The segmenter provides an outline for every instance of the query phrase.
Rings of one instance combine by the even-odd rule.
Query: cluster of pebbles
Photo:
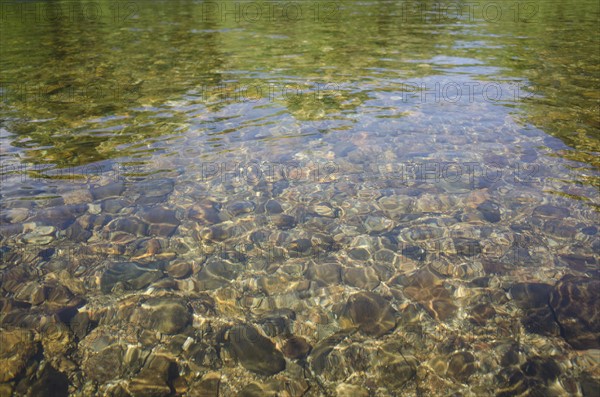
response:
[[[311,147],[313,158],[301,154],[277,157],[271,162],[299,161],[305,168],[305,177],[293,179],[284,169],[265,177],[246,173],[243,178],[200,178],[203,169],[181,155],[159,165],[174,172],[166,177],[129,177],[118,180],[96,178],[87,184],[49,184],[36,200],[5,200],[1,214],[0,395],[31,396],[386,396],[493,395],[594,396],[600,386],[600,290],[598,254],[600,247],[596,208],[566,195],[545,194],[539,185],[480,178],[458,181],[397,178],[391,165],[403,160],[401,151],[391,153],[389,144],[362,150],[360,133],[347,139],[324,140]],[[566,188],[561,180],[548,178],[544,189],[557,191]],[[459,152],[438,150],[438,161],[448,161]],[[438,143],[462,145],[459,135]],[[384,162],[373,165],[374,151],[383,153]],[[593,196],[583,185],[577,194]],[[496,155],[493,164],[510,161]],[[318,168],[323,159],[330,169]]]

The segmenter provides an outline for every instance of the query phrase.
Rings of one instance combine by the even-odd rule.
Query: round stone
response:
[[[231,204],[227,206],[227,209],[230,214],[235,217],[240,215],[245,214],[252,212],[255,208],[255,204],[249,201],[242,201],[240,202],[236,202]]]
[[[270,200],[266,202],[265,207],[267,213],[272,214],[279,214],[283,212],[283,209],[281,205],[278,201],[274,200]]]
[[[600,349],[600,304],[600,280],[593,278],[580,277],[568,275],[561,279],[551,291],[549,303],[561,328],[563,336],[570,345],[577,349]]]
[[[110,293],[115,285],[120,284],[127,290],[138,290],[143,288],[155,281],[163,277],[163,273],[158,268],[158,264],[142,266],[132,262],[122,262],[120,263],[108,264],[100,278],[100,287],[102,292],[106,294]]]
[[[282,350],[284,355],[289,358],[294,359],[302,359],[306,357],[310,352],[312,348],[310,344],[303,337],[297,336],[292,336],[286,340]]]
[[[179,298],[165,297],[157,297],[150,299],[142,304],[141,323],[149,329],[156,330],[165,334],[175,334],[192,322],[192,315],[191,310],[184,300]]]
[[[362,266],[364,267],[352,268],[345,268],[343,276],[343,281],[348,285],[358,288],[368,290],[372,290],[379,285],[380,281],[375,270],[369,266]]]
[[[499,205],[489,200],[486,200],[477,207],[477,208],[482,214],[485,220],[491,223],[498,223],[501,219],[501,215]]]
[[[190,275],[192,268],[189,262],[173,262],[168,264],[165,269],[167,273],[170,277],[177,278],[184,278]]]
[[[357,328],[368,336],[379,337],[389,332],[395,328],[395,311],[389,303],[389,302],[379,295],[371,292],[360,292],[350,296],[343,310],[340,321],[343,328],[359,327]]]
[[[457,352],[450,357],[448,365],[448,375],[461,382],[466,383],[476,369],[474,356],[468,352]]]
[[[534,209],[533,214],[537,216],[548,217],[558,218],[560,219],[568,217],[570,215],[568,209],[547,204],[548,205],[543,205],[539,206]]]
[[[272,221],[274,225],[278,228],[282,230],[286,230],[291,229],[296,226],[296,219],[292,216],[283,214],[279,214],[272,217]]]
[[[286,362],[281,351],[277,350],[274,343],[268,338],[259,333],[257,329],[250,325],[240,325],[232,327],[227,333],[226,338],[226,347],[234,357],[238,359],[245,368],[260,375],[267,376],[273,375],[284,370],[286,366]]]
[[[36,353],[37,348],[34,342],[33,335],[30,331],[22,329],[15,329],[11,330],[4,330],[0,331],[0,365],[2,365],[2,371],[0,371],[0,382],[7,382],[16,377],[25,367],[30,358]]]

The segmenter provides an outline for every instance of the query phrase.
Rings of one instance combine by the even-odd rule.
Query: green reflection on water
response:
[[[247,3],[176,1],[102,2],[61,1],[5,4],[2,11],[0,79],[3,83],[2,125],[12,134],[11,145],[22,149],[19,154],[23,161],[69,167],[124,156],[134,156],[140,149],[135,144],[185,132],[192,111],[217,112],[241,102],[251,105],[244,110],[269,109],[275,121],[287,113],[300,122],[347,119],[364,111],[362,107],[376,92],[388,93],[402,90],[402,82],[438,76],[456,77],[467,73],[483,81],[526,81],[521,98],[502,102],[501,106],[515,107],[519,118],[562,140],[573,149],[561,151],[563,157],[599,166],[597,154],[600,150],[598,104],[599,72],[598,4],[597,0],[557,2],[495,2],[502,10],[501,18],[475,9],[458,17],[451,7],[457,2],[428,3],[384,1],[360,2],[297,2],[302,14],[290,14],[293,10],[268,6],[258,17],[255,10],[236,11],[236,7]],[[235,121],[224,133],[236,132]],[[377,117],[403,117],[401,113]],[[435,61],[436,57],[445,57],[451,61]],[[329,91],[318,91],[330,83]]]

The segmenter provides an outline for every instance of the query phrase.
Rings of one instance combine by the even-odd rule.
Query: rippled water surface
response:
[[[0,396],[597,396],[600,391],[599,165],[600,5],[596,0],[463,2],[371,1],[317,2],[179,1],[2,1],[0,20],[0,223]]]

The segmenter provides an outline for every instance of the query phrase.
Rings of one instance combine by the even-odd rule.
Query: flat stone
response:
[[[167,357],[158,354],[150,356],[144,368],[131,380],[127,386],[127,391],[134,397],[166,397],[172,395],[170,385],[172,381],[178,374],[176,363]]]
[[[416,363],[403,360],[402,361],[389,364],[378,367],[381,374],[381,383],[390,391],[399,391],[405,384],[416,376]]]
[[[92,232],[83,228],[79,222],[75,222],[70,226],[66,229],[65,233],[67,238],[71,241],[78,242],[84,242],[88,240],[92,236]]]
[[[239,201],[241,202],[236,202],[231,204],[227,206],[227,210],[233,217],[253,212],[255,208],[255,204],[253,202],[247,201]]]
[[[201,380],[193,385],[188,394],[191,397],[219,397],[220,374],[215,372],[211,372],[203,376]]]
[[[101,384],[120,377],[124,373],[123,361],[125,353],[125,347],[119,344],[112,344],[102,349],[96,353],[90,354],[83,363],[83,370],[87,377]]]
[[[356,248],[353,248],[348,251],[348,256],[353,259],[359,261],[366,261],[370,259],[371,255],[368,249],[360,247]]]
[[[31,385],[28,395],[39,397],[69,397],[68,387],[69,385],[69,380],[66,374],[57,370],[47,363],[43,368],[40,375]]]
[[[321,283],[325,285],[331,285],[338,284],[341,280],[341,267],[338,263],[334,263],[316,264],[310,261],[307,271],[305,272],[305,276],[307,279]]]
[[[348,300],[341,315],[340,322],[343,328],[348,328],[356,326],[361,331],[367,335],[375,337],[379,337],[389,332],[395,328],[395,311],[389,303],[381,296],[371,292],[360,292],[351,296]]]
[[[379,285],[380,281],[376,272],[373,267],[369,266],[362,266],[364,267],[352,268],[345,268],[343,275],[343,280],[345,284],[358,288],[368,290],[372,290]]]
[[[449,357],[448,368],[448,375],[457,380],[465,384],[471,376],[475,373],[476,369],[474,356],[468,352],[458,352]]]
[[[287,339],[284,345],[282,350],[284,355],[289,358],[294,359],[302,359],[306,357],[311,351],[312,347],[303,337],[297,336],[292,336]]]
[[[293,216],[282,214],[277,214],[279,215],[275,215],[270,219],[272,219],[272,223],[278,228],[282,230],[287,230],[291,229],[295,227],[297,223],[295,218]]]
[[[172,225],[179,225],[180,223],[176,216],[176,212],[159,206],[156,206],[145,210],[141,212],[140,217],[146,222],[150,224],[155,224],[160,223]]]
[[[477,255],[481,253],[482,249],[479,241],[473,239],[463,238],[457,238],[453,240],[455,249],[458,255],[468,257],[472,257]]]
[[[369,391],[362,386],[354,385],[346,383],[341,383],[335,389],[337,397],[345,397],[349,396],[356,397],[369,397]]]
[[[166,271],[169,276],[175,278],[185,278],[191,274],[192,268],[191,264],[186,261],[182,262],[173,262],[168,264],[165,268]]]
[[[561,328],[563,336],[568,343],[576,349],[600,349],[600,343],[600,290],[600,279],[580,277],[568,275],[560,280],[551,291],[549,302],[552,309]]]
[[[121,180],[116,182],[113,182],[103,186],[97,186],[92,188],[91,191],[94,200],[99,200],[110,197],[116,197],[120,196],[123,192],[125,188],[124,184]]]
[[[156,297],[150,299],[143,303],[141,307],[142,311],[140,314],[140,321],[146,328],[158,331],[165,334],[176,334],[192,322],[192,315],[191,310],[184,299],[173,297]]]
[[[521,308],[526,309],[538,308],[547,306],[550,297],[550,293],[553,287],[551,285],[540,283],[516,283],[509,289],[509,293],[514,302]]]
[[[231,352],[232,356],[236,357],[245,368],[260,375],[269,376],[282,371],[286,368],[286,363],[283,355],[281,351],[277,350],[274,343],[268,338],[260,334],[257,329],[250,325],[240,325],[232,327],[228,332],[226,347]]]
[[[268,214],[273,214],[271,215],[279,214],[283,212],[283,209],[281,205],[278,201],[274,200],[268,200],[265,205],[265,209]]]
[[[85,205],[65,205],[39,210],[29,219],[29,222],[34,222],[41,224],[51,225],[59,229],[63,230],[75,221],[76,217],[83,214],[87,208]]]
[[[312,350],[309,357],[310,367],[317,375],[321,375],[334,369],[336,363],[332,353],[337,345],[349,336],[349,332],[345,330],[336,333],[318,342]]]
[[[219,224],[217,225],[213,225],[201,231],[200,236],[203,240],[210,240],[214,241],[221,242],[226,240],[232,236],[232,227]]]
[[[426,257],[426,251],[422,248],[418,246],[408,246],[402,249],[401,254],[402,252],[402,255],[413,260],[418,261],[424,261]]]
[[[261,385],[255,383],[251,383],[243,388],[237,395],[237,397],[276,397],[278,392],[271,391]]]
[[[111,231],[116,232],[125,232],[131,234],[135,236],[143,236],[147,234],[148,226],[145,222],[132,217],[125,217],[121,218],[117,218],[110,222],[107,226]]]
[[[24,329],[15,329],[11,330],[0,330],[0,365],[2,369],[0,372],[0,382],[7,382],[13,379],[23,370],[30,359],[37,351],[32,332]]]
[[[145,287],[164,276],[157,263],[143,266],[132,262],[122,262],[118,263],[109,264],[104,271],[100,279],[100,287],[102,292],[106,294],[110,293],[115,285],[119,283],[127,290],[138,290]]]
[[[204,266],[197,276],[201,288],[209,290],[212,289],[216,289],[227,285],[237,278],[237,276],[241,270],[241,265],[237,263],[233,263],[225,260],[215,259],[210,259]]]
[[[534,209],[533,214],[537,216],[547,217],[560,218],[560,219],[568,217],[570,214],[568,209],[547,204],[548,205],[543,205],[539,206]]]
[[[482,214],[485,220],[491,223],[498,223],[501,219],[501,215],[499,205],[492,201],[487,200],[476,207]]]

